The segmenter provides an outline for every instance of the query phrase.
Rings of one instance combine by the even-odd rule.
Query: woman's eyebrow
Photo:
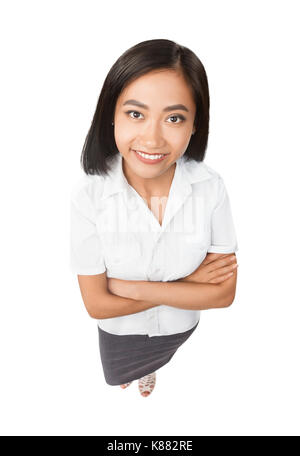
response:
[[[162,111],[166,112],[174,110],[182,110],[188,112],[189,112],[188,108],[185,105],[181,104],[176,104],[174,105],[165,107]],[[137,106],[138,107],[148,110],[149,108],[148,106],[136,100],[132,99],[128,100],[123,103],[123,106],[128,104]]]

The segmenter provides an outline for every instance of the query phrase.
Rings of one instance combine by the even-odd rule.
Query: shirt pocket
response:
[[[209,247],[210,243],[210,234],[209,230],[204,230],[200,232],[186,233],[183,234],[182,243],[186,246],[188,250],[191,247],[197,247],[203,250],[207,249]]]
[[[105,263],[109,269],[120,269],[128,267],[131,265],[135,265],[135,269],[137,267],[137,263],[141,257],[141,248],[140,243],[134,233],[127,232],[125,233],[119,232],[121,233],[102,233],[102,237],[104,250],[104,259]]]
[[[210,242],[210,234],[207,230],[206,232],[183,233],[177,243],[177,247],[173,254],[173,260],[167,269],[170,273],[166,275],[166,281],[170,281],[179,279],[189,275],[197,269],[205,258]]]

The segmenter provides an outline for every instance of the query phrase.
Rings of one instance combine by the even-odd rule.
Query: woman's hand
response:
[[[133,281],[124,280],[120,279],[112,278],[107,278],[107,284],[108,292],[109,290],[112,294],[119,295],[117,296],[128,298],[135,299],[135,295],[134,290],[135,292]]]
[[[203,283],[210,283],[217,284],[222,282],[233,276],[230,272],[234,272],[237,266],[236,258],[235,253],[231,254],[225,254],[220,257],[220,254],[208,253],[204,260],[196,270],[192,273],[187,276],[180,279],[178,281],[190,282]]]

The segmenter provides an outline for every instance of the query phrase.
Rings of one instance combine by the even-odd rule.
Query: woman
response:
[[[125,388],[137,378],[140,394],[146,398],[153,390],[156,380],[156,371],[169,362],[177,350],[193,333],[199,322],[200,310],[227,307],[234,301],[237,273],[236,252],[238,248],[228,195],[222,177],[203,162],[207,145],[209,126],[209,92],[205,69],[196,55],[190,50],[171,41],[162,39],[142,42],[128,50],[115,62],[104,81],[92,123],[84,145],[81,161],[85,174],[73,189],[71,200],[71,270],[77,274],[82,297],[89,315],[98,320],[99,346],[104,375],[107,383]]]

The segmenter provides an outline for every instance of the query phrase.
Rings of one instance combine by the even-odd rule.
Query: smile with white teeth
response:
[[[161,158],[165,155],[164,154],[160,155],[154,155],[146,154],[138,151],[134,151],[137,153],[141,156],[146,159],[150,159],[153,160]]]

